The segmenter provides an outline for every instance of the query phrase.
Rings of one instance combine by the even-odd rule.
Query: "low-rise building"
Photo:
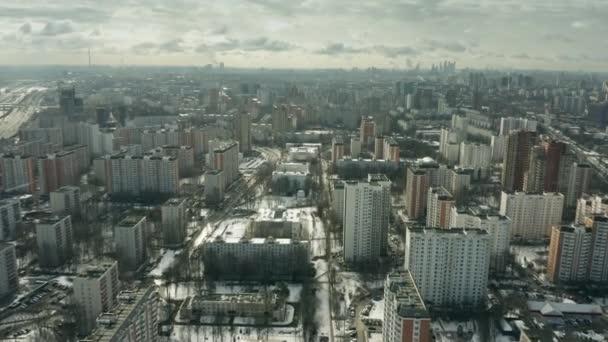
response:
[[[208,276],[232,279],[292,279],[305,275],[308,270],[309,246],[307,241],[297,241],[288,239],[258,238],[249,239],[243,238],[224,238],[219,237],[213,240],[205,242],[202,247],[202,255],[205,271]]]
[[[287,209],[283,207],[279,207],[275,209],[262,209],[251,219],[251,223],[248,228],[248,236],[251,238],[269,238],[267,237],[301,240],[306,239],[306,232],[304,228],[302,220],[304,219],[302,212],[298,209]]]
[[[182,306],[180,312],[180,319],[185,320],[191,320],[196,317],[239,317],[258,318],[262,319],[269,318],[279,321],[285,320],[287,313],[287,308],[285,302],[278,299],[277,294],[260,292],[254,293],[215,293],[208,292],[188,298]]]

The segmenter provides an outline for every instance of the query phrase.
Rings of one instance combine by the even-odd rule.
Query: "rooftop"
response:
[[[186,200],[185,198],[172,198],[168,200],[162,205],[167,206],[179,206],[183,204]]]
[[[93,263],[79,265],[78,268],[77,277],[84,278],[98,278],[102,276],[106,272],[115,265],[117,265],[117,262],[112,260],[104,260],[106,261],[101,261]]]
[[[146,219],[146,217],[145,216],[135,215],[131,215],[127,216],[123,219],[116,225],[119,227],[132,227],[138,224],[142,221]]]
[[[279,207],[275,209],[260,209],[257,216],[255,218],[256,221],[284,221],[299,222],[301,214],[300,210],[296,209],[287,209],[283,207]]]
[[[388,289],[395,295],[397,303],[397,313],[404,318],[412,317],[419,318],[430,318],[430,316],[416,286],[410,271],[400,271],[388,274],[387,281]]]

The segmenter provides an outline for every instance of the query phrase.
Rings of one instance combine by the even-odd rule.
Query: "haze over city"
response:
[[[563,0],[390,0],[368,1],[195,0],[4,1],[0,5],[0,341],[43,342],[608,342],[608,2]]]
[[[601,0],[563,0],[549,1],[535,0],[483,1],[461,0],[404,1],[392,0],[369,1],[319,0],[296,1],[260,0],[198,1],[192,0],[166,1],[90,1],[61,0],[57,1],[4,1],[0,8],[0,37],[3,47],[0,64],[88,64],[87,51],[91,50],[94,64],[129,65],[189,65],[200,66],[221,61],[232,67],[301,68],[327,68],[376,67],[410,69],[419,64],[428,68],[432,60],[456,60],[462,67],[485,68],[558,69],[600,71],[607,66],[607,41],[604,21],[608,14],[608,3]]]

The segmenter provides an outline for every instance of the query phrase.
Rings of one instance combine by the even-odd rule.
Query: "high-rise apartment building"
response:
[[[567,189],[565,195],[566,206],[571,207],[576,206],[576,202],[583,194],[588,192],[592,176],[593,171],[592,167],[588,164],[580,163],[576,163],[571,164]]]
[[[589,280],[595,283],[599,283],[604,284],[608,283],[608,216],[604,215],[596,215],[593,220],[592,231],[592,250],[590,258],[589,275]]]
[[[186,200],[185,198],[172,198],[163,204],[161,208],[163,243],[165,246],[178,247],[183,244],[187,236],[187,224],[188,226]]]
[[[547,264],[547,279],[554,283],[584,282],[588,276],[588,269],[592,245],[592,233],[591,229],[586,227],[573,225],[569,226],[558,225],[552,228],[551,239]]]
[[[361,151],[369,151],[371,146],[373,147],[375,136],[376,138],[376,124],[373,117],[369,116],[363,116],[361,119],[360,131],[360,135],[359,139],[361,143]]]
[[[79,177],[78,166],[74,152],[63,151],[38,158],[37,162],[38,168],[40,189],[42,193],[48,193],[64,186],[77,184]]]
[[[1,242],[0,245],[0,298],[3,298],[17,292],[19,283],[16,257],[15,246],[12,244]]]
[[[157,193],[174,194],[179,191],[179,179],[178,162],[176,158],[170,157],[160,157],[147,155],[142,157],[131,156],[120,153],[107,158],[103,158],[97,159],[95,165],[96,173],[102,173],[108,193],[115,194],[139,195],[143,193]]]
[[[271,117],[271,122],[272,126],[273,136],[277,137],[276,136],[284,134],[291,126],[289,120],[289,116],[288,109],[286,105],[282,105],[274,108]]]
[[[353,137],[351,138],[350,147],[350,152],[351,158],[356,159],[354,158],[359,158],[361,151],[361,141],[359,137]]]
[[[426,201],[426,195],[427,189],[430,185],[426,170],[417,169],[410,167],[407,170],[405,194],[406,213],[410,220],[418,220],[424,216]]]
[[[409,271],[397,271],[389,274],[385,280],[384,289],[384,317],[382,329],[382,340],[385,342],[429,342],[432,340],[431,327],[431,318],[417,288],[413,278]]]
[[[135,215],[130,215],[121,220],[114,228],[114,241],[119,262],[122,270],[127,271],[135,271],[145,263],[147,259],[146,236],[147,238],[147,220],[145,216]]]
[[[399,145],[396,140],[392,137],[386,137],[384,140],[384,146],[383,150],[384,156],[383,158],[385,161],[398,162],[400,161],[400,149]]]
[[[79,217],[80,213],[80,188],[76,186],[64,186],[50,193],[50,206],[53,213],[59,215],[64,214],[68,214],[74,217]]]
[[[158,329],[160,300],[158,290],[154,285],[147,287],[142,287],[132,290],[121,291],[117,297],[117,306],[109,312],[104,313],[99,316],[97,320],[97,327],[85,341],[98,342],[156,342],[160,341]]]
[[[347,263],[364,263],[373,262],[386,253],[388,233],[388,228],[391,206],[390,191],[391,183],[385,175],[379,174],[369,174],[367,182],[345,182],[344,193],[343,235],[344,243],[344,258]]]
[[[536,240],[546,238],[550,236],[552,227],[561,224],[564,202],[564,196],[559,193],[536,193],[514,192],[503,192],[501,196],[500,210],[500,214],[509,217],[512,221],[511,237],[527,240]]]
[[[470,207],[464,210],[459,210],[453,207],[450,223],[450,228],[460,229],[465,227],[486,230],[490,237],[491,248],[490,263],[490,272],[496,274],[504,274],[510,253],[509,249],[511,236],[511,219],[505,216],[501,215],[495,210],[487,206],[476,206]]]
[[[84,335],[89,334],[96,326],[96,321],[100,314],[106,312],[111,312],[117,304],[117,298],[120,289],[118,264],[115,260],[114,262],[105,262],[100,264],[83,266],[81,271],[73,279],[74,301],[77,307],[77,319],[79,334]]]
[[[336,136],[332,141],[332,155],[331,153],[332,163],[336,164],[335,163],[344,157],[344,142],[342,137],[338,136]]]
[[[34,193],[36,190],[36,185],[34,175],[34,159],[30,156],[24,156],[12,154],[4,154],[0,156],[0,171],[2,176],[1,189],[4,192],[27,193]]]
[[[333,192],[332,195],[332,209],[334,213],[336,219],[339,223],[343,223],[344,209],[344,193],[345,185],[344,181],[340,180],[334,180],[332,187]]]
[[[474,178],[481,178],[487,175],[492,165],[492,150],[490,145],[485,144],[461,142],[460,147],[459,160],[458,164],[460,167],[474,170]]]
[[[374,140],[374,159],[378,160],[384,158],[384,143],[385,141],[383,136],[377,136]]]
[[[600,214],[598,215],[608,214],[608,196],[596,195],[588,195],[584,194],[577,200],[577,205],[575,223],[583,225],[590,227],[592,225],[594,216]]]
[[[450,223],[451,212],[455,205],[455,200],[445,188],[441,187],[432,187],[428,189],[427,202],[427,207],[426,226],[430,228],[436,228],[449,229]]]
[[[73,245],[73,235],[72,224],[70,214],[63,216],[55,216],[40,220],[35,224],[36,228],[36,235],[38,250],[38,259],[41,267],[56,267],[62,265],[72,257]]]
[[[405,247],[405,269],[410,271],[425,303],[430,306],[443,307],[454,306],[478,307],[484,303],[487,287],[489,270],[491,242],[487,231],[479,229],[461,229],[407,228]]]
[[[233,141],[227,141],[213,140],[209,142],[210,147],[209,158],[209,166],[211,169],[224,171],[223,172],[224,187],[226,188],[236,180],[239,176],[239,172],[238,168],[239,164],[239,146],[237,142]]]
[[[178,168],[180,177],[185,177],[189,173],[194,171],[195,166],[194,151],[191,146],[182,146],[166,145],[161,147],[162,155],[175,158],[178,162]]]
[[[16,238],[16,229],[17,225],[21,222],[21,210],[20,201],[17,199],[4,199],[0,201],[0,241],[13,240]]]
[[[250,152],[252,147],[251,124],[251,115],[246,112],[240,112],[235,114],[233,118],[233,134],[234,138],[238,141],[239,145],[240,151],[244,153]]]
[[[522,130],[510,133],[507,137],[502,174],[502,184],[504,189],[510,191],[523,189],[525,173],[528,171],[531,148],[535,145],[536,139],[536,133],[531,131]]]
[[[208,170],[204,176],[204,185],[205,183],[204,192],[205,198],[207,203],[212,204],[219,204],[222,200],[223,202],[225,186],[224,175],[223,171],[219,170]]]
[[[504,117],[500,121],[499,135],[508,135],[514,131],[522,130],[536,131],[537,121],[524,118],[510,117]]]

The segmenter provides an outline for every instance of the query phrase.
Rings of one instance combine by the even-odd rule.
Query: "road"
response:
[[[18,106],[7,113],[5,112],[0,112],[2,116],[0,120],[0,138],[9,138],[17,134],[20,127],[29,121],[34,114],[40,109],[40,105],[48,88],[36,86],[31,87],[24,87],[18,88],[10,92],[0,94],[0,103]]]

